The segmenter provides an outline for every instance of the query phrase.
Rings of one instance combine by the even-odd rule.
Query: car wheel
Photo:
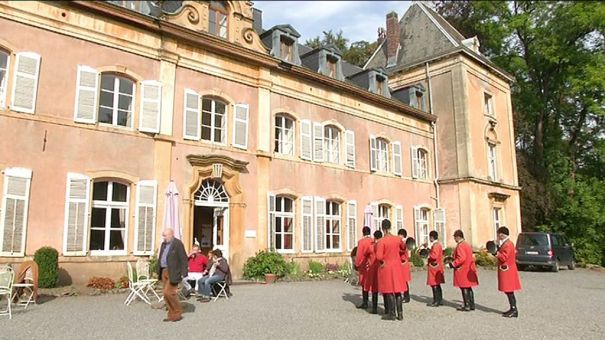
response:
[[[551,271],[554,272],[558,272],[560,267],[559,264],[559,263],[557,260],[553,266],[552,265]]]
[[[572,259],[569,265],[568,264],[568,269],[570,270],[574,270],[576,266],[575,260]]]

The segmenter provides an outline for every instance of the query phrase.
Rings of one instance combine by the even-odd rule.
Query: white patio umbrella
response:
[[[364,226],[366,226],[373,230],[374,228],[373,210],[371,206],[372,205],[367,205],[364,210]]]
[[[179,201],[180,199],[178,190],[176,185],[174,181],[171,180],[165,193],[166,197],[164,214],[164,218],[163,231],[169,228],[173,229],[175,238],[180,239],[182,234],[181,229],[179,214]]]

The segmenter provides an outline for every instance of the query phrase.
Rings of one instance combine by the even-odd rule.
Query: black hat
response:
[[[509,230],[508,228],[503,226],[503,227],[498,228],[497,233],[498,234],[503,234],[509,236]]]

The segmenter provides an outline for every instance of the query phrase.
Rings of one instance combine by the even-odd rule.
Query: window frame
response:
[[[270,218],[274,219],[275,223],[273,227],[273,233],[272,237],[274,244],[270,246],[275,246],[275,251],[281,253],[294,253],[296,246],[295,242],[296,224],[296,200],[290,197],[283,195],[274,195],[275,201],[274,210],[270,210]],[[284,243],[286,235],[291,235],[291,249],[287,249],[283,248]],[[283,224],[285,218],[289,218],[291,223],[291,232],[285,232],[284,229],[284,222]],[[285,211],[285,200],[291,201],[291,212]],[[280,237],[282,244],[281,250],[276,247],[276,243],[277,237]],[[279,217],[281,220],[281,232],[277,232],[277,220]],[[283,210],[279,211],[277,209],[278,204],[277,203],[278,200],[282,200],[281,206]]]
[[[294,47],[295,41],[283,33],[281,36],[280,34],[280,58],[285,61],[292,63],[294,62]],[[284,52],[288,52],[285,55]]]
[[[201,100],[199,109],[200,115],[200,141],[207,143],[215,144],[220,145],[227,145],[229,126],[228,122],[230,105],[222,99],[212,96],[203,96],[199,99]],[[216,103],[219,102],[225,106],[225,111],[223,117],[223,126],[219,128],[215,127],[215,117],[220,114],[216,113]],[[204,110],[204,100],[211,100],[211,111],[209,112]],[[219,129],[222,131],[220,143],[215,141],[216,133],[216,129]],[[204,125],[204,114],[210,114],[210,126]],[[204,128],[210,128],[210,140],[204,139]]]
[[[425,206],[421,206],[416,208],[416,212],[414,218],[415,229],[416,243],[420,245],[423,244],[429,244],[429,233],[433,230],[431,227],[431,209]],[[422,226],[426,226],[426,233],[423,233]]]
[[[342,252],[342,218],[343,214],[342,209],[342,203],[335,200],[331,200],[327,199],[325,202],[326,208],[324,217],[325,221],[325,231],[324,235],[325,239],[325,245],[322,252]],[[334,242],[336,236],[338,239],[338,248],[334,248]],[[333,232],[334,224],[338,224],[338,232],[336,233]],[[334,207],[338,207],[338,213],[337,215],[333,213]],[[328,247],[328,243],[330,243],[330,247]],[[327,241],[330,239],[330,242]]]
[[[132,130],[134,129],[134,122],[137,109],[136,100],[138,81],[131,78],[120,73],[110,72],[99,72],[98,81],[99,81],[97,95],[98,101],[96,107],[96,118],[97,124],[104,126],[108,126],[116,128]],[[112,110],[112,123],[101,122],[101,93],[110,91],[102,89],[102,80],[103,76],[113,76],[114,78],[112,103],[113,107],[102,106]],[[118,116],[118,111],[124,111],[119,109],[119,101],[120,95],[131,96],[130,115],[130,124],[125,126],[117,124]],[[119,92],[121,79],[132,82],[132,95],[127,95],[129,94]]]
[[[429,152],[423,147],[419,147],[416,149],[417,155],[417,178],[420,179],[428,179],[429,177]]]
[[[391,222],[392,220],[390,217],[392,213],[392,207],[390,204],[384,203],[374,203],[376,208],[375,207],[376,215],[374,216],[373,217],[376,230],[381,230],[381,224],[384,219],[389,219]]]
[[[88,249],[91,256],[106,256],[127,255],[128,249],[128,242],[130,219],[130,211],[131,185],[128,183],[115,179],[96,179],[91,184],[91,195],[90,216],[90,220],[88,228]],[[115,250],[107,249],[110,245],[111,230],[116,230],[120,231],[124,229],[124,235],[123,240],[124,246],[124,250]],[[92,230],[104,230],[105,234],[104,239],[104,250],[92,250],[91,248]],[[106,209],[105,224],[104,228],[93,228],[92,210],[96,208],[102,208]],[[115,228],[111,228],[111,213],[113,209],[125,210],[125,223],[123,228]],[[107,201],[95,200],[94,197],[94,184],[103,182],[107,182]],[[113,201],[113,184],[116,183],[126,186],[126,202]]]
[[[275,115],[274,124],[275,122],[274,131],[275,134],[274,139],[274,152],[281,155],[294,156],[296,155],[295,143],[296,145],[296,120],[290,116],[284,113],[280,113]],[[287,121],[291,121],[291,141],[284,140],[283,136],[287,136],[288,130],[285,126]],[[291,149],[289,153],[284,152],[285,145],[289,143],[291,144]],[[278,126],[278,122],[281,122],[282,126]]]
[[[389,154],[389,148],[390,142],[384,138],[380,137],[376,137],[376,171],[386,173],[390,173]],[[383,151],[380,144],[384,144],[384,149]]]
[[[228,40],[229,36],[229,28],[230,24],[229,15],[229,10],[226,3],[223,1],[210,1],[209,5],[208,28],[208,33],[219,38],[223,39]],[[225,32],[225,36],[221,36],[220,31],[222,27],[219,20],[217,20],[217,14],[221,14],[225,20],[225,26],[224,24]],[[214,34],[210,29],[212,21],[213,16],[214,18]],[[217,8],[216,5],[217,3],[221,5],[222,8]]]
[[[4,78],[0,80],[0,109],[4,109],[7,108],[7,97],[9,84],[9,80],[8,80],[10,76],[9,72],[11,71],[11,52],[5,49],[0,48],[0,53],[6,54],[6,65],[4,69],[0,65],[0,70],[4,70]]]
[[[497,165],[498,167],[497,154],[497,143],[492,142],[488,140],[487,146],[488,144],[488,150],[487,148],[488,154],[488,178],[492,181],[497,182],[498,180],[498,172]]]
[[[497,235],[497,231],[499,227],[505,225],[504,216],[504,207],[500,206],[492,206],[492,214],[491,212],[492,217],[493,239],[494,241],[498,239]]]
[[[482,106],[484,115],[495,118],[494,95],[486,91],[483,91],[483,104]]]
[[[324,129],[323,138],[323,147],[324,157],[323,162],[333,164],[341,164],[342,159],[341,154],[341,145],[342,133],[341,129],[335,126],[336,125],[327,124],[322,128]],[[333,135],[336,134],[336,136]]]

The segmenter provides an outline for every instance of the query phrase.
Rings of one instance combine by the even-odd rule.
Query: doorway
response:
[[[201,186],[195,194],[194,209],[194,215],[192,227],[193,242],[199,243],[201,251],[206,254],[213,249],[221,249],[224,259],[229,259],[229,212],[228,197],[221,182],[209,179],[202,182]]]

